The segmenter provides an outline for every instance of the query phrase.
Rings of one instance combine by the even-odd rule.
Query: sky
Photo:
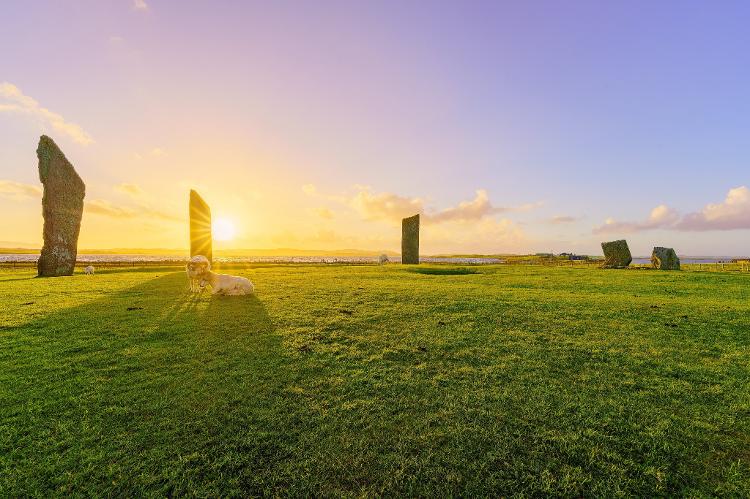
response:
[[[79,243],[80,248],[188,248],[188,193],[194,187],[211,206],[213,216],[225,229],[217,248],[271,248],[400,250],[400,218],[422,213],[422,254],[564,252],[601,254],[600,241],[627,238],[634,255],[649,255],[653,246],[672,246],[682,255],[750,255],[750,2],[554,1],[324,1],[10,0],[0,5],[0,211],[0,246],[40,246],[42,223],[36,148],[40,133],[52,136],[88,186]]]

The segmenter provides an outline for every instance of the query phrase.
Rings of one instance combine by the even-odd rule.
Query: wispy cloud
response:
[[[114,218],[135,218],[137,215],[136,211],[130,208],[114,205],[106,200],[98,199],[84,202],[84,210],[86,213],[111,217]]]
[[[142,11],[146,11],[150,8],[149,7],[145,0],[133,0],[133,8],[136,10]]]
[[[563,224],[572,223],[580,219],[577,217],[570,216],[564,215],[557,215],[548,220],[548,223],[555,224]]]
[[[129,196],[139,198],[144,195],[144,191],[139,185],[132,183],[123,183],[116,186],[115,189],[120,192]]]
[[[319,217],[325,219],[333,219],[335,215],[333,211],[325,207],[320,207],[313,210],[313,212]]]
[[[439,210],[431,210],[426,208],[424,199],[417,197],[407,197],[388,192],[374,193],[366,186],[355,186],[357,191],[354,195],[342,196],[327,196],[319,193],[316,187],[312,184],[307,184],[302,188],[305,193],[311,196],[320,197],[346,205],[353,209],[365,220],[381,220],[393,222],[399,222],[402,218],[417,214],[421,214],[423,223],[430,224],[437,224],[451,222],[477,221],[497,214],[516,211],[527,211],[538,207],[542,203],[530,203],[514,207],[497,207],[492,204],[486,190],[482,189],[477,190],[473,199],[461,202],[457,205]]]
[[[135,161],[140,161],[144,159],[144,157],[150,156],[159,158],[167,155],[167,151],[160,147],[153,147],[150,151],[142,153],[138,152],[133,152],[132,157]]]
[[[0,83],[0,98],[4,99],[5,103],[0,103],[0,112],[24,114],[29,116],[41,123],[44,126],[49,126],[56,131],[66,135],[76,142],[85,145],[92,143],[93,141],[92,137],[78,125],[68,121],[60,115],[42,106],[34,99],[26,95],[16,86],[8,82]]]
[[[21,183],[9,180],[0,180],[0,196],[14,200],[19,201],[36,198],[40,198],[42,195],[42,190],[40,186],[29,184]]]
[[[92,199],[84,202],[84,211],[89,214],[104,216],[121,219],[133,219],[137,218],[150,219],[157,219],[167,221],[183,221],[184,218],[148,205],[142,200],[145,194],[142,188],[136,184],[124,183],[115,187],[115,189],[131,197],[135,203],[133,206],[119,205],[103,199]],[[42,197],[43,190],[40,186],[0,179],[0,197],[16,201],[20,201]]]
[[[629,233],[657,229],[666,229],[684,231],[702,231],[750,229],[750,190],[745,185],[736,188],[730,189],[723,202],[719,203],[706,205],[700,212],[689,213],[682,216],[675,210],[665,205],[660,205],[653,209],[648,219],[640,222],[619,222],[609,218],[604,225],[597,227],[592,231],[596,234],[611,233]]]
[[[118,205],[102,199],[95,199],[84,203],[84,212],[91,214],[120,219],[134,219],[141,218],[145,220],[150,220],[157,219],[167,221],[183,221],[185,217],[180,217],[164,211],[145,206],[128,206]]]

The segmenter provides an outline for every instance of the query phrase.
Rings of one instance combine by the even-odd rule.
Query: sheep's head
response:
[[[197,278],[206,274],[210,269],[210,263],[206,257],[201,255],[197,255],[192,257],[188,263],[186,269],[190,277]]]

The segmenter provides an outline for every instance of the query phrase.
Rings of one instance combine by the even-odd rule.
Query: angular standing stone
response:
[[[616,240],[618,241],[605,242],[601,243],[602,249],[604,253],[605,261],[601,268],[627,268],[632,261],[632,257],[628,246],[626,240]]]
[[[651,261],[654,268],[662,270],[680,270],[680,260],[673,248],[658,247],[654,247],[652,253]]]
[[[73,275],[77,253],[77,244],[82,216],[85,185],[73,167],[52,139],[44,135],[40,139],[37,150],[39,177],[44,189],[42,203],[44,223],[43,228],[43,247],[37,264],[39,277]]]
[[[195,190],[190,190],[189,210],[190,216],[190,254],[191,258],[197,255],[203,255],[212,263],[212,238],[211,215],[209,206]]]
[[[419,264],[419,237],[420,215],[418,214],[411,217],[405,218],[402,221],[402,246],[401,250],[402,258],[402,264]]]

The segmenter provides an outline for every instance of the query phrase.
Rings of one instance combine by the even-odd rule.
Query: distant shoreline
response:
[[[226,254],[214,253],[214,262],[219,263],[283,263],[362,264],[377,263],[380,254],[340,254],[320,252],[320,254],[250,254],[241,255],[230,253]],[[188,257],[187,252],[161,253],[124,253],[83,251],[78,253],[77,264],[111,264],[115,265],[134,264],[174,264],[187,261]],[[513,263],[518,264],[543,264],[547,260],[531,255],[422,255],[419,260],[423,263],[440,263],[476,265]],[[25,266],[35,264],[39,255],[38,251],[30,250],[23,252],[10,252],[0,249],[0,264],[20,264]],[[696,264],[729,263],[735,260],[746,260],[748,257],[710,256],[680,256],[683,264]],[[570,261],[571,263],[590,264],[601,263],[602,257],[592,257],[587,260]],[[634,257],[632,264],[637,265],[650,265],[650,257]],[[400,263],[400,254],[388,254],[390,263]],[[568,260],[561,258],[553,258],[552,261],[567,265]]]

